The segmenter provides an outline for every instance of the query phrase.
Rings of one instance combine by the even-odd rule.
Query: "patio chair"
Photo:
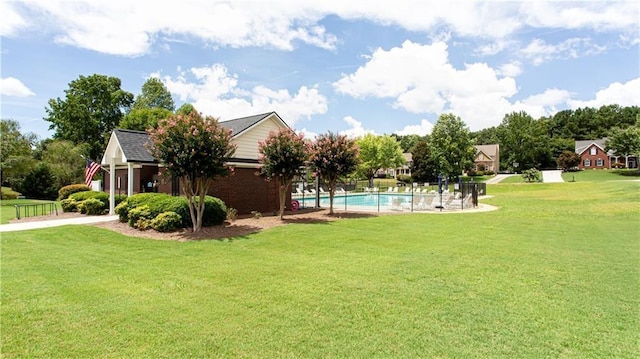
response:
[[[403,206],[403,199],[399,197],[395,197],[393,198],[389,198],[388,205],[388,209],[393,210],[401,210],[403,209],[402,204]]]
[[[324,189],[322,188],[324,187],[319,187],[319,192],[323,194],[326,193]]]
[[[392,193],[393,191],[393,187],[389,186],[387,191],[388,193]]]
[[[398,189],[399,190],[397,186],[395,187],[393,187],[393,191],[394,193],[398,193]]]

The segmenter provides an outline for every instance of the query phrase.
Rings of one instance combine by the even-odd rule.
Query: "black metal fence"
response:
[[[18,219],[25,217],[44,215],[49,215],[55,213],[56,217],[58,215],[57,206],[55,202],[42,202],[44,203],[22,204],[15,205],[16,217]]]
[[[358,188],[353,182],[337,184],[334,196],[333,208],[341,210],[387,212],[385,211],[415,212],[428,211],[460,211],[477,207],[478,203],[478,197],[486,194],[486,184],[470,182],[444,183],[415,183],[404,186],[389,186],[385,188],[375,187],[366,187]],[[329,186],[325,184],[310,185],[300,183],[293,188],[292,199],[295,203],[296,208],[329,208]]]

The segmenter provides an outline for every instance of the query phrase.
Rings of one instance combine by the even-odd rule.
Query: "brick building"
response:
[[[258,211],[264,213],[275,212],[279,209],[278,196],[279,183],[275,180],[267,181],[261,176],[256,175],[259,164],[258,143],[266,138],[269,132],[290,127],[274,112],[262,114],[220,122],[220,124],[232,131],[232,141],[237,147],[234,157],[229,163],[234,169],[234,173],[231,177],[218,178],[209,194],[223,200],[228,207],[235,208],[240,215]],[[101,163],[109,172],[105,179],[104,190],[110,193],[111,198],[117,194],[132,194],[146,192],[161,192],[177,195],[181,193],[178,180],[163,176],[164,168],[150,153],[144,145],[150,141],[147,132],[117,129],[112,133]],[[292,202],[289,193],[286,204]],[[109,211],[113,213],[113,199]]]

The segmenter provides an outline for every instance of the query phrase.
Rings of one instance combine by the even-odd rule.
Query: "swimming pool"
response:
[[[395,193],[375,193],[371,194],[359,193],[346,195],[342,194],[335,194],[333,203],[334,209],[366,210],[370,211],[387,210],[389,206],[395,203],[401,203],[406,207],[411,208],[412,199],[418,203],[419,199],[418,195],[414,196],[410,193],[403,194]],[[304,199],[298,198],[293,198],[298,200],[303,208],[315,207],[315,197],[305,197]],[[329,208],[329,195],[320,195],[320,207]]]

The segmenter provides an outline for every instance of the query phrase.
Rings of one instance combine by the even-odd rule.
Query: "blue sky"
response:
[[[499,124],[506,113],[523,110],[537,118],[565,109],[612,104],[640,105],[640,1],[597,2],[505,1],[397,1],[389,2],[354,1],[222,1],[188,0],[179,2],[99,0],[75,1],[29,0],[20,1],[0,0],[1,70],[1,118],[19,120],[22,132],[34,132],[44,139],[52,135],[44,118],[48,99],[62,97],[72,79],[97,73],[120,78],[124,89],[136,95],[149,76],[159,77],[171,92],[177,105],[192,102],[200,112],[225,120],[275,110],[291,127],[310,135],[332,131],[356,136],[368,133],[428,134],[441,113],[455,113],[474,131]]]

